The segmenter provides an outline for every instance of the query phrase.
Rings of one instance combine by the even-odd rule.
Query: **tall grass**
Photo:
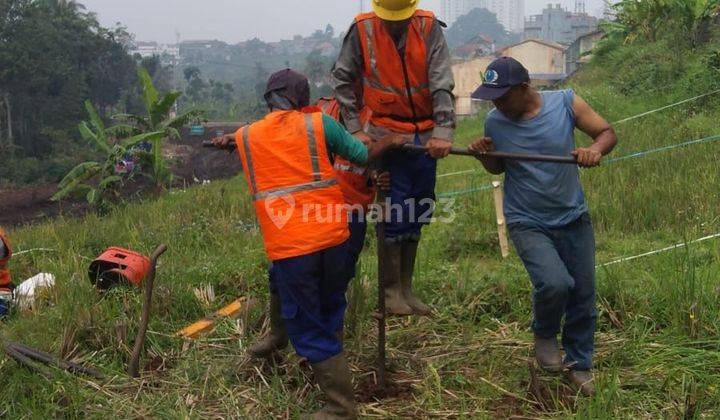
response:
[[[291,351],[273,363],[252,361],[245,356],[246,347],[266,330],[261,303],[239,320],[221,320],[214,333],[188,346],[172,333],[241,295],[263,303],[267,293],[266,262],[244,183],[240,178],[170,193],[157,200],[121,206],[105,217],[89,215],[82,219],[58,219],[10,232],[18,248],[51,247],[57,252],[26,254],[12,261],[17,279],[42,271],[55,273],[58,285],[29,312],[15,313],[3,324],[0,336],[95,364],[114,379],[99,385],[58,372],[49,382],[5,359],[0,360],[0,376],[3,380],[0,414],[9,417],[117,417],[121,418],[294,417],[319,403],[319,393],[311,384],[309,372]],[[454,223],[434,224],[425,231],[416,269],[419,293],[436,309],[433,317],[389,320],[388,353],[391,378],[408,391],[380,403],[366,397],[360,409],[363,415],[381,417],[507,418],[511,416],[581,418],[714,418],[720,410],[720,246],[712,241],[598,270],[597,397],[578,399],[562,380],[531,370],[530,284],[518,258],[500,259],[491,193],[482,192],[456,197]],[[658,248],[720,230],[717,157],[720,144],[710,143],[582,171],[582,175],[597,231],[599,262]],[[85,272],[90,261],[110,244],[148,252],[163,241],[170,248],[161,260],[145,359],[160,367],[136,382],[123,374],[138,325],[141,296],[137,289],[119,289],[102,296],[92,288]],[[720,98],[710,98],[616,127],[621,138],[615,156],[718,133]],[[361,397],[374,377],[376,326],[371,316],[376,294],[375,243],[370,234],[350,293],[346,343]],[[614,75],[622,63],[611,57],[586,69],[570,84],[607,119],[616,120],[701,92],[672,86],[646,93],[621,90]],[[494,178],[481,172],[439,179],[438,192],[486,185]],[[461,122],[456,143],[463,145],[482,134],[482,116]],[[472,159],[450,158],[440,162],[440,174],[479,167]],[[194,288],[213,286],[217,300],[207,303],[195,297]],[[632,71],[630,62],[621,71]]]

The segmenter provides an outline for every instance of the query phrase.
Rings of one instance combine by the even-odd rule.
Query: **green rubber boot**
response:
[[[269,313],[270,323],[270,332],[263,338],[248,349],[248,353],[252,356],[258,358],[263,358],[271,356],[275,352],[288,346],[288,338],[282,317],[280,297],[276,294],[271,294],[270,299]]]
[[[412,315],[414,311],[407,301],[403,293],[401,280],[402,276],[402,244],[398,243],[386,243],[384,246],[384,265],[385,275],[384,279],[385,287],[385,297],[386,313],[394,315]]]
[[[413,292],[412,287],[415,264],[419,241],[404,241],[402,245],[401,272],[402,293],[405,301],[411,308],[416,315],[429,315],[431,312],[431,308],[419,299]]]
[[[320,410],[312,414],[310,418],[316,420],[357,419],[354,391],[351,379],[351,374],[345,353],[343,352],[325,361],[311,365],[316,381],[325,395],[326,401],[326,405]]]

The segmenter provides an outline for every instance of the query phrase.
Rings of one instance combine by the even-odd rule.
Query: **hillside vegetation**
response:
[[[114,379],[98,384],[58,372],[49,381],[2,358],[0,364],[4,398],[0,399],[0,414],[11,418],[90,417],[138,418],[297,417],[303,409],[319,405],[319,393],[311,384],[309,372],[289,350],[274,364],[254,362],[245,356],[245,350],[268,326],[262,315],[267,289],[264,254],[243,179],[238,178],[170,193],[160,199],[118,207],[109,216],[54,220],[10,232],[19,249],[52,248],[57,251],[19,256],[11,265],[18,279],[43,271],[57,275],[57,286],[30,312],[12,314],[0,333],[4,337],[95,364]],[[425,232],[418,259],[418,290],[436,310],[432,318],[394,319],[389,323],[388,348],[392,378],[405,392],[379,403],[366,395],[372,381],[376,338],[375,323],[369,315],[375,305],[376,275],[373,238],[368,237],[359,277],[352,284],[347,343],[363,415],[381,417],[547,418],[716,418],[720,405],[720,239],[598,269],[597,397],[577,399],[560,378],[543,375],[531,368],[530,281],[516,256],[500,259],[491,193],[483,191],[454,197],[455,221],[434,224]],[[599,264],[720,232],[720,175],[717,162],[720,142],[708,142],[612,163],[581,173],[596,227]],[[720,88],[720,36],[710,33],[710,41],[693,46],[674,44],[672,39],[610,43],[568,84],[612,122]],[[138,290],[117,289],[103,296],[92,288],[85,272],[91,260],[109,245],[127,246],[148,253],[160,242],[170,246],[161,260],[145,361],[154,361],[142,380],[128,380],[124,372],[139,320],[141,296]],[[620,142],[614,157],[720,134],[720,93],[617,125]],[[212,335],[188,345],[173,336],[174,332],[240,296],[252,297],[258,304],[239,320],[223,320]],[[439,178],[438,193],[485,187],[492,179],[472,159],[452,157],[440,162],[440,174],[477,168],[476,172]],[[482,133],[481,116],[461,123],[457,142],[463,145]],[[194,289],[212,285],[216,299],[198,299]]]

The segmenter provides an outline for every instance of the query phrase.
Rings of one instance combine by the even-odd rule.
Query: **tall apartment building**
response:
[[[598,19],[583,12],[584,8],[584,2],[576,2],[583,7],[576,6],[577,12],[572,12],[568,11],[559,4],[554,5],[550,4],[542,11],[542,14],[532,16],[525,22],[524,39],[539,39],[568,45],[573,43],[575,40],[584,35],[595,31],[598,27]]]
[[[485,8],[491,12],[496,14],[498,20],[505,28],[508,32],[515,33],[522,33],[524,29],[524,18],[525,0],[441,0],[441,19],[451,26],[459,17],[464,15],[476,8]]]

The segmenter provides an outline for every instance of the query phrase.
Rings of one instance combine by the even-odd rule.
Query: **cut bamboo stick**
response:
[[[503,207],[504,201],[504,194],[499,181],[494,181],[492,184],[494,192],[494,201],[500,248],[502,257],[506,259],[509,255],[509,244]]]
[[[247,305],[247,297],[241,297],[228,305],[220,309],[213,314],[202,319],[192,324],[177,332],[176,335],[187,339],[196,339],[205,334],[213,330],[217,320],[224,317],[227,318],[236,318]]]

